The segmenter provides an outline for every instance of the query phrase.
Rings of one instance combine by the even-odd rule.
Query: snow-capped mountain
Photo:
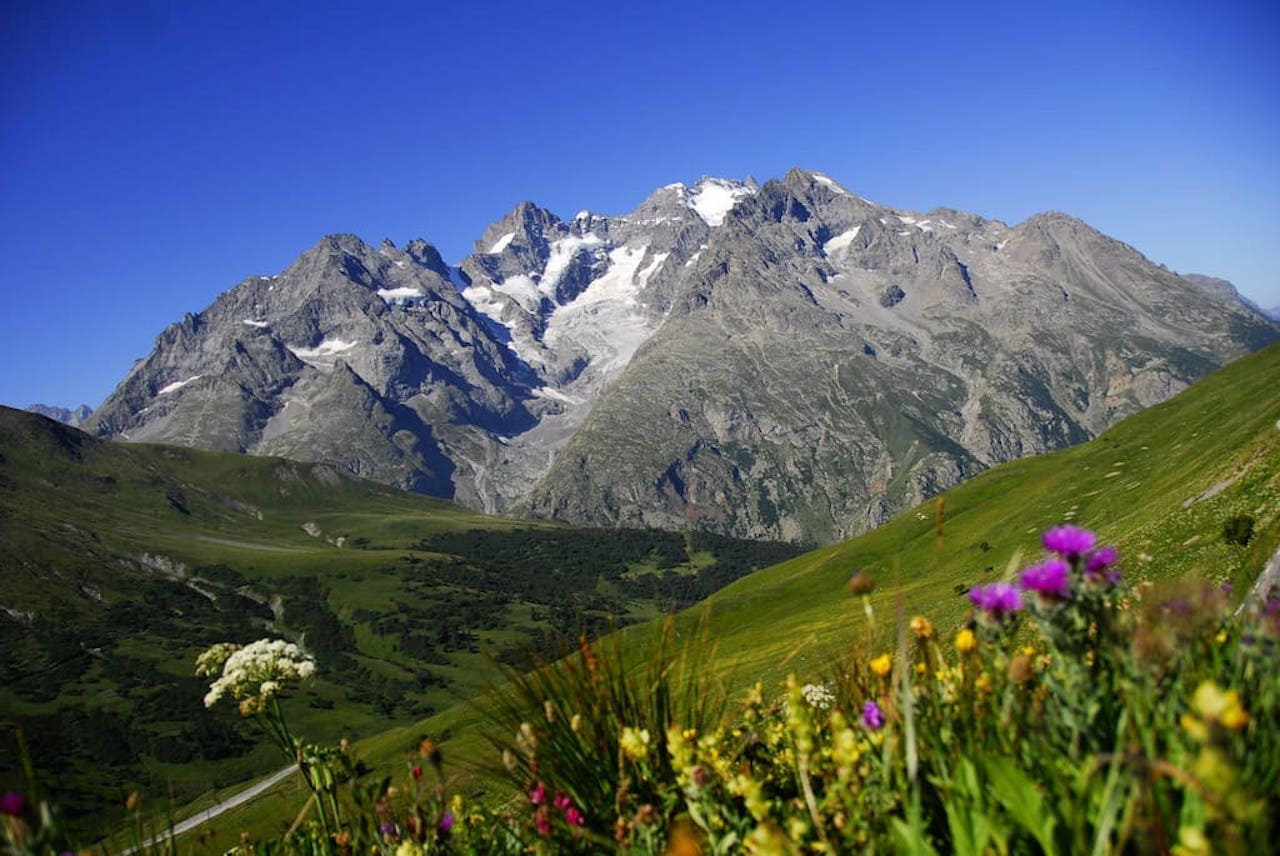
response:
[[[425,242],[372,247],[352,236],[328,237],[278,276],[250,278],[168,329],[88,423],[101,435],[332,461],[360,474],[495,512],[519,510],[592,522],[706,527],[732,534],[825,540],[861,530],[908,504],[992,463],[1085,439],[1129,412],[1167,397],[1215,366],[1278,337],[1276,327],[1232,295],[1178,276],[1065,215],[1040,215],[1014,227],[957,211],[907,212],[868,202],[825,175],[797,170],[765,184],[709,178],[664,186],[623,217],[580,212],[567,221],[527,201],[484,231],[471,254],[453,267]]]

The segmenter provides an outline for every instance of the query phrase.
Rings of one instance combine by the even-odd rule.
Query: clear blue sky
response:
[[[203,307],[246,275],[276,273],[327,232],[354,232],[371,241],[424,237],[457,262],[487,225],[526,198],[568,217],[581,208],[623,214],[661,184],[709,175],[773,178],[795,165],[826,172],[867,198],[903,208],[957,207],[1013,223],[1050,208],[1076,215],[1176,270],[1223,275],[1265,306],[1280,303],[1280,3],[733,2],[497,3],[71,2],[7,3],[0,25],[0,403],[99,404],[166,324]]]

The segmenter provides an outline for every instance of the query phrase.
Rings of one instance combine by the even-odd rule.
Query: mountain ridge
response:
[[[864,200],[824,174],[795,169],[766,184],[710,178],[660,187],[625,216],[580,212],[567,221],[527,200],[484,229],[470,256],[451,266],[425,241],[374,248],[352,235],[327,236],[276,277],[251,277],[168,330],[87,423],[98,435],[323,459],[402,487],[451,498],[489,513],[529,513],[592,523],[704,527],[739,536],[823,541],[847,536],[993,463],[1083,440],[1135,409],[1161,401],[1211,369],[1277,338],[1278,327],[1235,297],[1182,278],[1067,214],[1046,211],[1013,226],[943,207],[919,215]],[[852,434],[836,418],[846,408],[857,414]],[[769,375],[788,376],[786,382],[754,387]],[[857,471],[849,488],[837,473]],[[791,371],[816,360],[822,370]],[[685,355],[680,365],[655,352]]]

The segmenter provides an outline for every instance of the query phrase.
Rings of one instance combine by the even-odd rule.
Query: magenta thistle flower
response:
[[[1042,542],[1045,549],[1068,559],[1083,555],[1093,548],[1097,540],[1096,534],[1089,530],[1069,525],[1063,525],[1049,529],[1043,533]]]
[[[1020,578],[1022,588],[1048,598],[1065,599],[1069,593],[1069,566],[1060,559],[1051,559],[1042,563],[1030,566],[1022,571]]]
[[[455,815],[450,811],[445,811],[441,817],[437,828],[443,833],[449,833],[453,827],[456,821]]]
[[[575,807],[571,805],[565,811],[565,819],[570,825],[580,827],[585,826],[586,821],[584,815]]]
[[[975,586],[970,592],[970,599],[973,604],[983,611],[985,615],[999,621],[1009,614],[1021,610],[1024,606],[1020,591],[1011,584],[1006,582],[998,582],[983,586]]]
[[[861,722],[868,730],[877,731],[884,727],[885,721],[884,713],[878,704],[875,700],[867,700],[864,705],[861,716]]]
[[[17,816],[22,814],[25,810],[27,803],[26,798],[20,793],[9,791],[3,794],[0,798],[0,814],[11,816]]]
[[[1090,577],[1096,577],[1112,565],[1118,560],[1118,554],[1115,547],[1108,545],[1100,547],[1089,555],[1086,561],[1085,570],[1086,575]]]

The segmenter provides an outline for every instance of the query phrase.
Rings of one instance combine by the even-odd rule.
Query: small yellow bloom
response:
[[[1215,642],[1218,644],[1222,644],[1226,642],[1228,637],[1226,630],[1221,630],[1215,637]]]
[[[915,670],[917,675],[924,676],[927,672],[927,665],[922,662],[915,665]]]
[[[992,688],[992,684],[990,679],[986,673],[984,673],[979,675],[975,681],[975,687],[980,691],[985,693],[990,692]]]
[[[920,639],[928,639],[932,637],[933,633],[933,627],[928,618],[923,615],[917,615],[910,620],[909,628],[914,635]]]
[[[872,672],[876,675],[883,678],[891,674],[893,661],[892,657],[889,653],[885,653],[871,660],[869,665]]]
[[[624,755],[634,761],[647,757],[650,735],[648,729],[637,729],[629,726],[624,728],[619,740],[620,748]]]
[[[1032,645],[1027,645],[1022,648],[1021,653],[1025,656],[1030,657],[1035,654],[1035,649]]]
[[[1192,707],[1203,719],[1216,720],[1226,728],[1234,730],[1242,727],[1248,723],[1249,718],[1242,705],[1237,691],[1233,690],[1224,691],[1211,681],[1204,681],[1193,694]]]
[[[954,645],[958,653],[963,654],[967,654],[975,650],[977,646],[977,640],[972,630],[968,628],[964,628],[956,634]]]

